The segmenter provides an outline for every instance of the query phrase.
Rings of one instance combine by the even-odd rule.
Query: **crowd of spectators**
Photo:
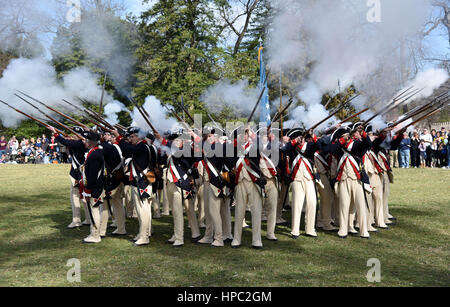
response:
[[[393,167],[408,168],[412,167],[415,168],[445,168],[450,169],[450,142],[449,140],[450,134],[443,126],[439,132],[434,129],[430,131],[426,128],[421,131],[415,130],[405,134],[400,144],[398,151],[391,151],[391,163]]]
[[[4,136],[0,136],[0,164],[53,164],[66,163],[70,162],[65,147],[57,142],[53,136],[49,140],[45,134],[38,138],[29,138],[31,139],[24,138],[20,141],[13,135],[9,140]]]

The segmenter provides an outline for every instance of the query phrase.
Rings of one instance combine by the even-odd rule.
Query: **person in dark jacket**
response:
[[[316,178],[314,167],[314,154],[319,149],[316,144],[318,139],[310,130],[307,134],[303,129],[295,129],[288,135],[291,140],[281,149],[285,154],[289,155],[291,163],[289,171],[292,182],[292,191],[293,195],[292,208],[292,226],[291,235],[293,239],[297,239],[300,235],[300,227],[301,215],[304,203],[306,203],[305,228],[306,236],[313,237],[318,237],[315,228],[317,197],[315,184]]]
[[[131,198],[136,209],[139,221],[139,232],[135,239],[135,246],[149,245],[149,238],[151,235],[151,200],[155,195],[156,191],[150,182],[148,182],[146,175],[150,171],[151,159],[151,154],[150,149],[145,139],[146,134],[140,129],[135,127],[131,127],[128,132],[129,136],[128,141],[115,130],[113,132],[116,138],[116,142],[120,147],[124,155],[131,155],[130,170],[129,178],[131,189]]]
[[[90,225],[91,222],[86,203],[80,196],[79,186],[79,182],[81,179],[81,173],[80,168],[85,161],[85,156],[87,145],[83,140],[72,138],[65,138],[56,132],[55,128],[51,127],[48,129],[52,131],[56,141],[67,147],[71,158],[70,180],[71,184],[70,198],[72,209],[72,222],[66,227],[71,229],[85,225]],[[83,203],[86,219],[81,223],[81,203]],[[79,127],[74,127],[75,132],[80,133],[85,131]]]
[[[412,137],[411,140],[410,157],[411,155],[411,166],[415,168],[418,168],[420,165],[420,152],[419,148],[420,142],[419,136],[417,132],[414,132]]]
[[[194,193],[192,171],[194,164],[196,160],[193,153],[194,147],[190,139],[194,137],[194,143],[198,143],[202,140],[195,139],[198,137],[191,131],[188,133],[173,134],[167,139],[156,133],[155,138],[161,143],[168,155],[167,162],[167,181],[166,185],[168,200],[171,205],[174,223],[174,234],[167,242],[176,248],[184,246],[184,229],[183,206],[186,205],[186,211],[191,232],[191,242],[197,242],[201,239],[197,218],[195,212],[193,194]]]
[[[123,182],[124,176],[122,151],[118,145],[113,143],[113,136],[108,132],[102,133],[101,144],[105,160],[105,190],[106,194],[101,213],[101,235],[102,237],[106,235],[107,224],[110,213],[112,213],[116,230],[112,232],[112,235],[117,236],[126,235],[125,222],[125,211],[123,206],[124,186]]]
[[[101,218],[100,215],[100,211],[104,201],[105,188],[104,175],[105,162],[102,147],[99,145],[100,141],[100,135],[94,132],[91,131],[83,133],[84,138],[85,137],[88,148],[88,152],[84,163],[81,167],[82,175],[81,186],[82,196],[85,198],[91,218],[90,235],[83,240],[83,243],[97,243],[101,242],[100,227]]]
[[[410,164],[410,158],[411,140],[406,132],[404,133],[403,134],[403,138],[400,142],[399,147],[399,157],[400,161],[399,164],[400,168],[409,168]]]

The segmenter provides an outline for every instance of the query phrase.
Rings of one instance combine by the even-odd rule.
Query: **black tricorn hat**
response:
[[[151,139],[149,140],[153,141],[155,140],[155,136],[150,132],[148,132],[146,136],[146,138]]]
[[[370,123],[365,129],[365,132],[369,133],[374,132],[373,127]]]
[[[86,131],[83,133],[83,137],[84,137],[88,140],[97,142],[100,141],[100,135],[92,131]]]
[[[351,127],[352,132],[354,132],[360,127],[363,125],[363,122],[358,122],[354,123]]]
[[[295,129],[291,129],[287,134],[287,135],[290,139],[294,139],[305,134],[305,130],[301,128],[293,128]]]
[[[76,126],[74,126],[73,129],[76,133],[81,134],[85,132],[85,131],[82,127]]]
[[[331,141],[334,142],[342,137],[343,135],[348,134],[352,131],[348,128],[342,128],[342,127],[338,129],[331,135]]]
[[[139,134],[141,130],[140,128],[136,127],[129,127],[127,130],[127,136],[129,136],[133,134]]]
[[[282,136],[287,136],[287,134],[292,130],[288,128],[284,128],[282,132]]]

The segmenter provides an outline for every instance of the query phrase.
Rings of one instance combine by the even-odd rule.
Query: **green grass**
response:
[[[265,250],[259,251],[251,250],[251,233],[248,229],[244,231],[242,248],[235,250],[228,246],[218,249],[193,244],[186,240],[183,248],[175,249],[165,243],[172,233],[172,218],[168,217],[153,221],[155,233],[149,246],[136,248],[128,241],[137,233],[137,220],[127,220],[128,238],[107,238],[97,245],[83,245],[80,240],[88,234],[88,228],[69,230],[65,228],[71,222],[71,210],[68,196],[69,192],[68,166],[42,165],[16,166],[0,165],[0,286],[446,286],[450,285],[449,253],[450,170],[395,170],[396,182],[392,187],[390,205],[392,214],[398,218],[398,224],[389,230],[373,235],[369,241],[353,236],[344,241],[338,239],[336,235],[320,232],[317,240],[301,236],[296,242],[288,237],[290,229],[286,227],[277,227],[278,242],[263,241]],[[381,262],[381,284],[368,283],[366,279],[368,269],[366,265],[368,258],[378,258]],[[78,258],[81,262],[81,283],[69,283],[66,279],[67,270],[66,263],[69,258]]]

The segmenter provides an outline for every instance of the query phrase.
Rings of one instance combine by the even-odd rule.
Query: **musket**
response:
[[[276,115],[273,119],[272,122],[274,122],[278,120],[282,115],[285,111],[286,112],[288,108],[292,105],[294,101],[293,98],[290,98],[288,104],[278,113]]]
[[[363,124],[364,126],[366,125],[378,116],[386,114],[404,103],[423,90],[424,89],[419,89],[421,90],[414,90],[409,96],[404,99],[400,103],[396,103],[404,97],[404,93],[406,93],[406,91],[402,94],[393,99],[388,105],[388,107],[377,112],[371,117],[369,119],[365,120]]]
[[[137,103],[132,97],[128,96],[127,97],[132,103],[133,104],[136,106],[138,106],[144,113],[149,119],[150,117],[148,113],[143,106],[141,107],[139,107],[139,105]]]
[[[267,128],[268,132],[271,128],[273,123],[277,121],[281,118],[284,117],[284,112],[286,112],[290,106],[291,106],[294,101],[291,97],[288,103],[281,111],[276,113],[271,122],[268,126]]]
[[[206,113],[208,117],[213,123],[215,125],[217,125],[217,123],[212,117],[208,111],[206,111]]]
[[[69,131],[78,137],[78,138],[83,139],[83,137],[77,133],[71,128],[52,117],[47,114],[31,103],[22,97],[16,94],[13,94],[17,97],[22,100],[29,105],[35,109],[40,113],[46,117],[51,121],[59,125],[65,129]]]
[[[64,99],[61,100],[66,103],[72,107],[83,113],[86,111],[84,110],[78,106]]]
[[[431,101],[421,106],[419,106],[408,112],[401,118],[397,119],[393,126],[396,126],[415,116],[416,116],[432,108],[437,103],[441,103],[439,102],[444,101],[450,97],[450,95],[446,92],[444,92],[437,96]]]
[[[195,122],[193,117],[191,116],[189,112],[186,108],[184,104],[184,102],[183,102],[179,104],[178,104],[189,118],[193,123]],[[184,101],[183,98],[182,96],[182,101]]]
[[[136,104],[135,106],[136,106],[141,115],[147,123],[152,130],[154,134],[158,133],[156,129],[152,124],[149,119],[146,115],[142,108]]]
[[[99,112],[100,116],[102,114],[103,102],[105,90],[106,81],[107,73],[105,72],[103,85],[102,90],[100,102],[99,108]]]
[[[158,133],[157,129],[154,127],[149,118],[149,116],[145,109],[144,108],[139,106],[137,102],[131,97],[127,96],[127,98],[137,109],[143,118],[152,130],[154,134]]]
[[[324,134],[327,135],[335,131],[337,127],[338,126],[343,124],[366,112],[371,109],[369,108],[367,108],[353,115],[346,118],[336,125],[335,125],[327,130],[326,130]]]
[[[406,98],[401,101],[402,102],[392,104],[390,107],[383,111],[380,115],[382,116],[394,110],[394,109],[399,107],[405,104],[406,102],[419,93],[425,89],[423,88],[415,91],[410,95]]]
[[[406,127],[402,128],[402,130],[406,130],[409,127],[414,125],[423,120],[427,119],[427,118],[432,116],[441,110],[444,106],[443,104],[442,106],[438,108],[433,111],[432,111],[421,117],[415,121],[407,125]]]
[[[115,124],[114,127],[117,128],[124,130],[128,129],[122,125],[119,124]]]
[[[89,110],[85,108],[84,109],[84,110],[76,105],[75,105],[64,99],[61,100],[68,104],[82,113],[84,113],[82,116],[88,121],[94,125],[95,126],[97,126],[106,131],[110,131],[109,132],[115,128],[108,124],[109,125],[109,129],[106,125],[102,125],[99,120],[97,115],[91,114]],[[89,117],[84,114],[88,114],[91,117]],[[87,127],[88,129],[92,130],[91,128]],[[123,129],[121,130],[125,130],[127,129]]]
[[[164,106],[169,113],[170,113],[182,124],[190,131],[192,132],[192,130],[189,126],[185,121],[183,121],[179,115],[174,112],[174,110],[169,109],[165,104]]]
[[[85,112],[94,119],[99,122],[110,130],[114,130],[115,128],[110,124],[97,112],[89,108],[83,107]],[[82,102],[87,104],[89,103],[85,100],[79,97],[76,97]],[[98,127],[102,128],[101,126]]]
[[[392,99],[394,101],[398,101],[402,97],[408,92],[415,87],[413,86],[410,87],[403,92],[401,93],[397,96]]]
[[[61,112],[47,105],[41,101],[32,97],[21,91],[17,90],[18,92],[40,104],[44,106],[48,109],[54,112],[68,120],[77,125],[80,126],[85,129],[90,129],[89,127],[84,124]]]
[[[352,101],[357,98],[361,94],[357,94],[349,100],[344,101],[337,109],[336,111],[335,111],[327,117],[319,122],[309,129],[306,130],[308,131],[313,130],[315,129],[328,120],[334,116],[342,110],[347,105]]]
[[[264,90],[262,90],[260,95],[251,113],[247,121],[248,124],[251,120],[259,104],[259,103],[261,100],[265,91],[265,88],[262,89]]]
[[[50,128],[51,126],[44,122],[35,118],[34,117],[23,112],[13,107],[7,103],[2,100],[0,100],[0,102],[4,104],[10,108],[21,114],[38,123],[47,128]],[[54,129],[60,134],[66,137],[68,136],[67,134],[60,130],[56,128]]]
[[[89,110],[84,107],[82,108],[64,99],[61,100],[66,103],[76,109],[83,114],[85,113],[92,117],[95,117],[89,111]],[[87,120],[89,118],[84,115],[84,116]],[[83,102],[85,102],[79,98],[78,99]]]

